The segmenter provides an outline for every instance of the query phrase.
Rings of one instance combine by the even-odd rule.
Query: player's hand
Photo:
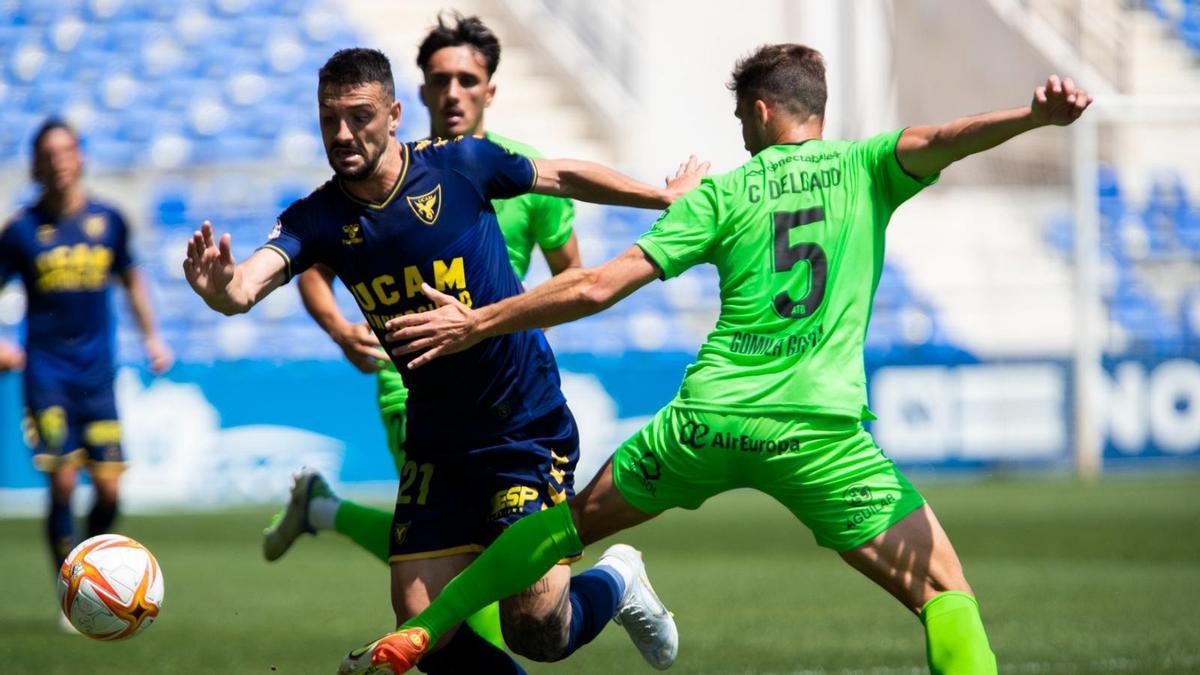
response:
[[[381,371],[385,366],[386,355],[382,351],[378,338],[365,322],[355,324],[347,323],[339,329],[331,333],[331,337],[342,350],[348,361],[363,374],[372,374]]]
[[[692,155],[688,160],[680,164],[674,176],[668,176],[665,180],[666,189],[671,202],[699,186],[701,180],[708,172],[710,168],[710,161],[700,162],[696,156]]]
[[[25,366],[25,354],[19,346],[9,343],[0,343],[0,372],[5,372],[17,370],[23,370]]]
[[[426,284],[422,284],[422,293],[438,305],[437,309],[395,318],[384,324],[388,331],[386,338],[390,341],[402,343],[391,351],[393,355],[400,356],[423,352],[408,363],[407,368],[415,369],[438,357],[468,349],[482,339],[475,332],[475,311],[460,302],[456,298],[438,291]]]
[[[145,338],[145,348],[149,361],[151,371],[155,374],[161,374],[170,369],[174,362],[175,358],[173,352],[167,344],[158,336],[156,335]]]
[[[1093,101],[1093,97],[1084,90],[1077,87],[1071,78],[1061,79],[1056,75],[1051,75],[1043,86],[1039,86],[1035,91],[1031,107],[1031,118],[1037,126],[1051,125],[1066,126],[1077,120]]]
[[[204,299],[209,300],[227,292],[227,288],[234,277],[235,263],[231,248],[231,236],[227,233],[221,236],[219,242],[213,240],[212,225],[206,220],[200,230],[195,232],[187,247],[187,256],[182,264],[186,279],[194,291]]]

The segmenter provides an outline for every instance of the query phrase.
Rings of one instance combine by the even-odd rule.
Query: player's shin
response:
[[[462,673],[485,673],[497,675],[525,675],[526,671],[509,655],[482,638],[464,624],[446,644],[436,651],[422,658],[417,666],[418,670],[429,675],[452,675]]]
[[[389,557],[389,538],[392,526],[393,512],[366,506],[347,500],[339,500],[334,518],[334,529],[348,538],[386,564]]]
[[[55,499],[51,496],[46,524],[47,530],[47,537],[56,573],[74,546],[74,526],[69,497],[66,501]]]
[[[620,602],[624,596],[627,583],[621,574],[615,571],[609,566],[600,565],[572,578],[569,593],[571,612],[571,621],[568,629],[567,642],[560,658],[565,658],[584,645],[592,641],[616,614]]]
[[[510,527],[469,566],[449,583],[425,610],[405,623],[405,627],[419,627],[428,632],[432,644],[441,635],[490,603],[517,593],[535,583],[564,556],[583,548],[573,522],[568,504],[564,503],[521,519]]]
[[[997,673],[996,659],[992,652],[984,629],[976,599],[969,594],[957,591],[948,591],[938,595],[928,602],[921,611],[921,618],[926,628],[927,654],[930,672],[934,675],[992,675]]]
[[[110,532],[118,514],[118,502],[114,499],[97,498],[87,517],[87,538]]]

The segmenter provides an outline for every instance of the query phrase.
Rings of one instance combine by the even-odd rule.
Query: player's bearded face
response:
[[[82,157],[77,140],[71,132],[65,129],[54,129],[46,134],[41,140],[35,158],[33,173],[35,180],[43,185],[45,189],[55,192],[64,192],[78,181],[82,172]]]
[[[469,45],[441,48],[431,55],[424,76],[424,82],[420,89],[421,97],[431,116],[432,135],[445,138],[480,135],[483,130],[483,115],[495,92],[495,85],[491,84],[483,55]]]
[[[387,147],[393,126],[393,112],[398,122],[398,109],[379,82],[358,85],[339,87],[330,86],[323,89],[319,101],[320,124],[328,161],[335,174],[341,179],[351,181],[363,180],[373,175]]]

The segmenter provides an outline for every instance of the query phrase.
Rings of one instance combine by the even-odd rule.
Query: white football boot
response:
[[[613,620],[624,628],[649,665],[658,670],[665,670],[673,664],[678,652],[678,632],[672,615],[657,596],[647,577],[641,552],[623,543],[608,547],[597,562],[597,566],[605,565],[625,573],[626,589]]]
[[[318,497],[333,498],[334,494],[319,472],[311,468],[304,468],[294,476],[294,482],[290,495],[290,500],[283,511],[276,514],[271,523],[263,532],[263,556],[268,561],[276,560],[285,554],[300,535],[306,533],[316,535],[316,530],[309,522],[308,513],[311,500]]]

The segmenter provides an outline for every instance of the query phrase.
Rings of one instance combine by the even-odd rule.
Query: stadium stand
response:
[[[1143,202],[1130,198],[1121,183],[1119,173],[1112,166],[1102,166],[1098,173],[1098,189],[1106,278],[1105,299],[1109,309],[1110,332],[1114,332],[1126,349],[1178,350],[1185,344],[1195,344],[1200,331],[1197,303],[1200,299],[1200,281],[1174,272],[1173,262],[1186,263],[1200,255],[1200,207],[1189,194],[1180,175],[1173,171],[1162,171],[1151,177]],[[1046,225],[1046,242],[1066,259],[1073,257],[1074,223],[1069,214],[1052,217]]]
[[[312,103],[316,71],[333,49],[357,43],[355,34],[331,4],[315,0],[0,0],[0,107],[0,167],[22,172],[28,162],[28,137],[46,115],[63,115],[81,130],[92,174],[117,173],[146,176],[151,189],[140,210],[131,212],[140,227],[136,246],[151,277],[165,335],[183,360],[194,362],[242,358],[291,359],[340,359],[339,352],[308,318],[294,293],[276,293],[254,320],[220,321],[188,290],[178,265],[184,242],[198,223],[207,218],[232,232],[237,255],[244,256],[260,243],[280,210],[315,184],[297,174],[325,163]],[[711,325],[718,292],[715,270],[701,267],[668,284],[655,285],[601,316],[554,330],[552,340],[559,351],[611,353],[644,350],[694,351]],[[884,270],[868,343],[874,352],[951,344],[940,328],[933,304],[913,291],[900,268],[890,264]],[[586,260],[598,261],[616,254],[650,226],[656,214],[623,209],[583,209],[578,228]],[[405,112],[401,138],[419,138],[428,128],[411,82],[397,87]],[[119,302],[121,361],[136,362],[142,357],[137,337],[123,304]],[[188,179],[189,172],[230,173],[227,178]],[[348,315],[358,314],[347,294],[339,294]],[[13,312],[0,312],[0,322],[12,323]]]

